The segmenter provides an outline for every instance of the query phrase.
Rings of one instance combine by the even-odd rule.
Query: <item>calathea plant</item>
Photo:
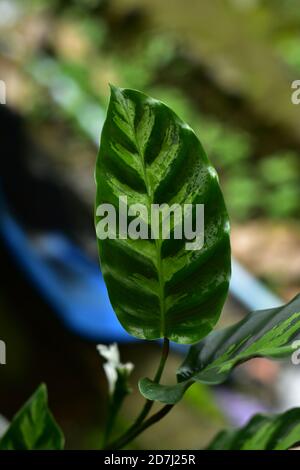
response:
[[[112,87],[107,117],[103,128],[95,175],[97,185],[96,208],[96,227],[101,267],[112,305],[123,327],[133,336],[147,340],[163,339],[161,360],[154,378],[142,378],[139,383],[140,392],[146,399],[143,409],[128,430],[114,442],[108,442],[119,405],[129,391],[127,384],[129,368],[115,365],[114,386],[111,392],[111,411],[105,436],[105,447],[111,449],[124,447],[144,430],[164,417],[181,398],[192,383],[219,384],[226,379],[234,367],[254,357],[283,358],[292,354],[294,341],[300,334],[300,295],[282,307],[250,313],[241,321],[227,328],[212,331],[219,318],[228,290],[230,275],[230,259],[229,220],[216,173],[193,130],[163,103],[135,90]],[[279,416],[256,416],[243,430],[222,432],[211,445],[211,449],[286,449],[300,441],[300,410],[296,409]],[[192,345],[177,373],[175,384],[163,385],[160,382],[168,355],[170,341]],[[162,402],[161,410],[150,415],[154,401]],[[196,217],[204,213],[204,226]]]
[[[143,340],[163,340],[161,359],[153,379],[143,378],[139,381],[140,392],[145,398],[145,404],[131,426],[113,442],[111,435],[118,413],[130,389],[128,381],[133,365],[121,363],[117,345],[98,345],[98,351],[106,360],[104,366],[109,384],[109,406],[103,448],[116,449],[124,447],[145,430],[163,418],[182,398],[186,390],[196,382],[213,385],[224,382],[234,367],[254,357],[278,359],[295,355],[295,344],[299,347],[300,331],[300,295],[281,307],[251,313],[239,322],[226,328],[212,331],[220,315],[228,290],[230,270],[229,220],[216,173],[192,129],[164,104],[137,91],[112,87],[107,117],[104,125],[96,170],[97,193],[96,204],[96,227],[101,265],[111,302],[122,325],[132,335]],[[243,429],[223,431],[209,445],[208,449],[289,449],[300,442],[300,409],[296,408],[279,415],[255,415]],[[0,449],[63,449],[64,437],[47,406],[47,390],[43,384],[16,415],[0,437]],[[160,382],[168,356],[170,340],[181,344],[192,344],[186,357],[178,370],[173,384],[163,386]],[[150,414],[155,401],[162,404],[158,411]]]

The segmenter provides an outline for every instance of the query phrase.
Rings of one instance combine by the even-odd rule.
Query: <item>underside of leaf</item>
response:
[[[288,357],[295,351],[295,346],[300,337],[300,294],[289,303],[277,308],[253,312],[248,315],[241,321],[229,327],[213,332],[201,341],[190,348],[187,356],[177,373],[177,385],[167,386],[153,383],[150,379],[142,379],[139,384],[141,393],[147,398],[165,403],[173,404],[180,400],[188,387],[193,382],[199,382],[214,385],[225,381],[234,367],[254,357],[262,357],[277,359]]]

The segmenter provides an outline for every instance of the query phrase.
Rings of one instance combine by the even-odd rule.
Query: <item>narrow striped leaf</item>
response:
[[[294,408],[282,414],[268,416],[262,415],[255,415],[243,428],[232,430],[221,431],[208,446],[208,450],[286,450],[296,446],[300,441],[300,408]]]
[[[141,380],[139,385],[141,393],[146,397],[150,399],[172,404],[177,402],[181,399],[187,388],[195,382],[210,384],[219,384],[225,381],[234,367],[254,357],[264,357],[274,359],[289,357],[295,352],[295,348],[300,346],[295,341],[300,339],[300,294],[289,303],[280,307],[251,313],[241,321],[229,327],[215,331],[198,343],[190,347],[188,354],[177,373],[177,384],[172,386],[166,386],[155,384],[147,378]]]
[[[96,201],[96,226],[98,238],[103,217],[97,209],[103,204],[111,204],[116,210],[116,226],[107,230],[110,237],[98,241],[101,266],[111,302],[120,322],[127,331],[138,338],[151,339],[165,337],[180,343],[194,343],[210,332],[218,319],[227,294],[230,274],[230,250],[228,217],[216,173],[208,160],[200,143],[192,129],[164,104],[137,91],[112,87],[107,116],[102,133],[100,149],[96,167],[97,196]],[[149,236],[155,231],[150,217],[152,204],[178,204],[183,211],[184,204],[203,204],[205,215],[204,245],[200,250],[186,250],[187,238],[175,239],[176,228],[182,228],[182,220],[176,216],[172,221],[170,239],[164,239],[161,234],[158,239],[137,239],[125,238],[123,226],[119,219],[122,211],[119,207],[120,197],[127,198],[128,208],[135,204],[143,205],[147,213],[142,212],[143,228]],[[195,211],[193,211],[193,222],[195,222]],[[135,222],[133,215],[129,221]]]

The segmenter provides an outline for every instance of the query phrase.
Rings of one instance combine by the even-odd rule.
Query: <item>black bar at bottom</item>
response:
[[[0,469],[7,468],[16,464],[20,468],[25,465],[44,467],[52,467],[56,464],[70,464],[76,468],[77,466],[83,468],[90,463],[98,466],[100,465],[108,468],[113,467],[133,469],[143,466],[147,466],[151,469],[154,465],[167,468],[195,468],[200,465],[211,464],[241,469],[246,464],[251,466],[257,463],[270,466],[273,463],[278,465],[282,464],[287,465],[299,462],[299,455],[297,451],[194,451],[191,450],[181,451],[172,450],[172,451],[165,450],[163,451],[0,451]]]

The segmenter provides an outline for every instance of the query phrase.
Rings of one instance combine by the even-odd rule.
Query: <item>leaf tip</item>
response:
[[[122,88],[118,87],[115,85],[111,83],[109,83],[109,85],[110,91],[112,96],[114,96],[121,92],[122,92]]]
[[[46,399],[48,398],[48,394],[47,385],[44,382],[40,383],[40,384],[37,389],[37,392],[39,392],[44,395]]]

